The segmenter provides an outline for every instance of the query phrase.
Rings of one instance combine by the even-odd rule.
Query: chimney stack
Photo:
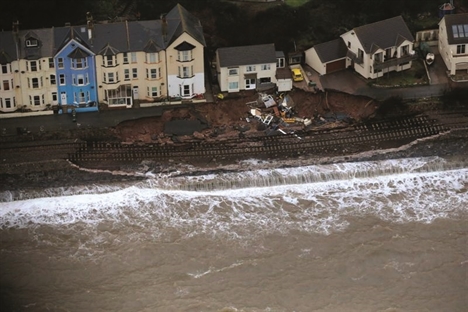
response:
[[[18,35],[19,33],[19,21],[17,20],[18,21],[14,21],[12,24],[12,30],[13,34]]]
[[[162,14],[161,17],[162,29],[162,33],[163,39],[166,43],[167,39],[167,29],[168,25],[167,23],[166,14]]]
[[[86,13],[87,25],[88,39],[91,40],[94,38],[94,23],[93,18],[90,12],[88,12]]]

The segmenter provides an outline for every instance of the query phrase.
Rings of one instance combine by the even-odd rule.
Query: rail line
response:
[[[203,161],[260,157],[295,157],[299,155],[318,155],[342,154],[357,151],[397,147],[415,140],[453,131],[468,129],[468,109],[453,111],[434,111],[418,116],[397,118],[363,123],[345,128],[314,131],[302,131],[294,134],[270,136],[266,135],[227,139],[215,141],[199,141],[176,143],[170,145],[150,144],[124,144],[117,142],[89,141],[70,141],[36,144],[31,143],[27,144],[19,143],[6,146],[0,146],[0,152],[4,162],[14,163],[25,158],[33,160],[56,159],[67,159],[79,165],[93,167],[112,166],[127,163],[138,163],[144,160],[150,160],[163,162],[172,161]]]

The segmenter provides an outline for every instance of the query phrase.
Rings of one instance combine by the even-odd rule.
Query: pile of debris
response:
[[[291,96],[283,93],[274,95],[259,92],[257,100],[245,103],[250,109],[246,122],[250,122],[253,120],[257,120],[263,125],[267,132],[272,134],[277,131],[284,134],[293,134],[297,131],[307,129],[314,127],[336,127],[344,123],[348,124],[352,122],[352,118],[346,113],[334,113],[330,111],[322,115],[317,113],[313,116],[309,117],[299,116],[295,108],[295,104]]]

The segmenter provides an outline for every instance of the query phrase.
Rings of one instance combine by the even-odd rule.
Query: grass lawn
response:
[[[284,2],[288,5],[293,7],[297,7],[301,6],[306,3],[310,1],[308,0],[285,0]]]

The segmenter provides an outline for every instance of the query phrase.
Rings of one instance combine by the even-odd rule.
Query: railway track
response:
[[[340,155],[357,151],[397,147],[415,140],[433,136],[450,131],[468,129],[468,110],[456,111],[435,111],[415,117],[406,117],[363,123],[348,128],[328,130],[301,132],[296,134],[239,138],[213,142],[202,141],[179,143],[171,145],[148,144],[140,145],[130,145],[113,142],[91,141],[69,141],[43,145],[24,145],[0,147],[0,151],[5,161],[13,163],[27,155],[28,158],[39,159],[46,157],[50,159],[67,159],[79,165],[93,167],[114,166],[125,163],[138,163],[144,160],[150,160],[164,162],[171,161],[203,161],[260,157],[295,157],[299,155],[314,155],[318,156],[334,154]]]

